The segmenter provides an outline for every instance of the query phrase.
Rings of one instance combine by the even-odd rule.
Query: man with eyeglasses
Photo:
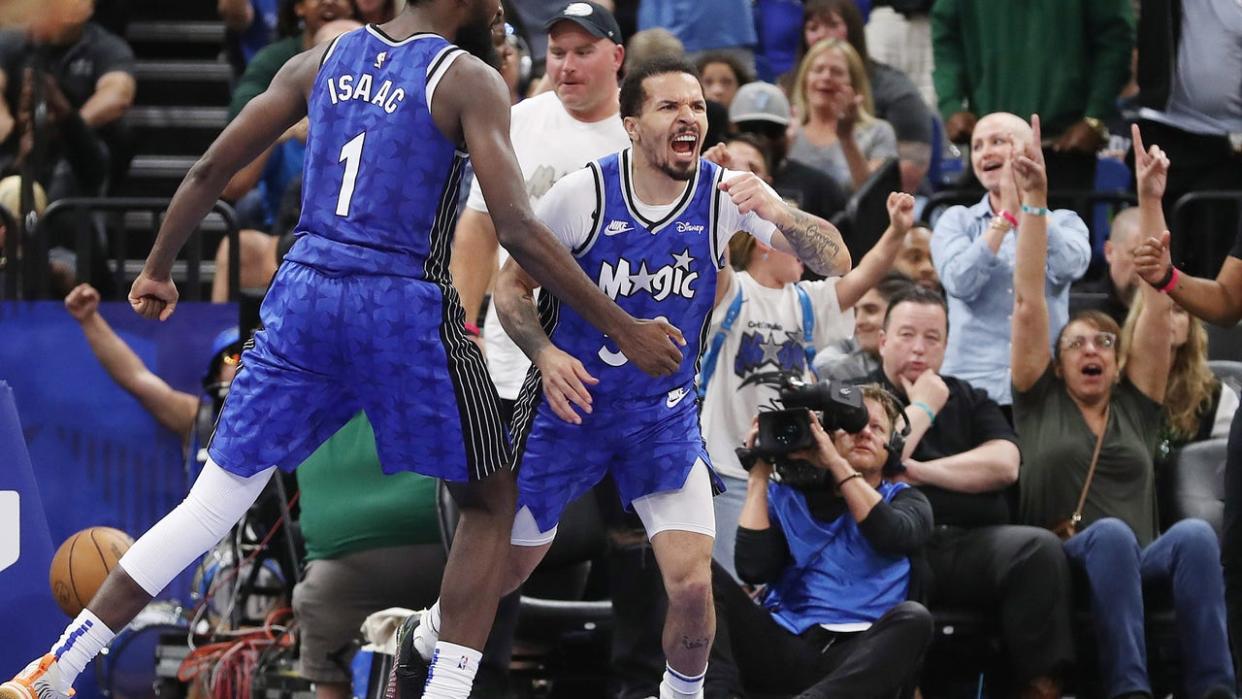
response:
[[[882,367],[861,381],[878,383],[902,400],[911,428],[902,456],[904,469],[897,479],[918,486],[932,504],[936,528],[925,550],[932,575],[930,603],[938,608],[973,609],[998,620],[1013,677],[1028,697],[1059,697],[1058,671],[1072,660],[1069,566],[1056,536],[1041,528],[1011,525],[1005,490],[1017,481],[1019,460],[1016,435],[997,404],[985,392],[956,377],[940,375],[948,339],[948,309],[942,295],[923,287],[913,286],[892,296],[885,316],[879,349]]]

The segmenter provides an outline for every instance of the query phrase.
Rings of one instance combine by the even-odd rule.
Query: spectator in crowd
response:
[[[1227,436],[1232,419],[1239,405],[1239,397],[1235,388],[1219,380],[1208,365],[1208,338],[1201,321],[1189,315],[1185,309],[1173,302],[1170,308],[1172,359],[1163,406],[1163,427],[1157,451],[1158,461],[1166,458],[1173,449],[1194,441]],[[1144,296],[1137,293],[1124,323],[1119,339],[1121,347],[1133,347],[1138,323],[1145,307]],[[1125,372],[1130,355],[1122,354],[1118,371]]]
[[[888,159],[898,157],[896,138],[891,124],[876,118],[870,85],[861,57],[847,42],[836,39],[826,39],[811,47],[799,66],[794,85],[793,101],[800,118],[788,156],[826,172],[841,186],[850,191],[857,189]]]
[[[1108,266],[1107,274],[1097,282],[1082,284],[1079,290],[1104,294],[1103,299],[1089,306],[1110,316],[1119,326],[1125,323],[1137,291],[1137,286],[1140,281],[1135,269],[1134,259],[1135,253],[1142,240],[1140,233],[1140,213],[1138,207],[1130,207],[1117,213],[1110,225],[1109,236],[1104,245],[1104,256]]]
[[[865,379],[884,386],[903,403],[911,427],[902,456],[904,469],[897,478],[919,487],[931,503],[937,526],[926,550],[933,583],[930,600],[934,606],[978,610],[998,620],[1010,672],[1025,697],[1059,697],[1059,673],[1072,659],[1070,579],[1067,560],[1056,537],[1045,529],[1012,525],[1005,490],[1017,482],[1019,463],[1017,436],[994,400],[959,378],[945,375],[941,367],[951,327],[945,301],[939,294],[914,284],[890,299],[880,343],[881,368]]]
[[[33,169],[34,178],[44,186],[51,202],[69,196],[101,196],[106,183],[123,175],[129,166],[129,145],[124,118],[133,103],[136,87],[133,71],[134,55],[125,41],[90,21],[92,0],[67,0],[53,4],[54,10],[36,15],[25,30],[0,30],[0,86],[4,99],[0,101],[0,169],[13,169],[19,160]],[[38,106],[34,103],[35,81],[40,83],[52,127],[40,136],[51,142],[41,153],[31,153]],[[27,157],[39,158],[37,162],[24,163]]]
[[[800,55],[804,56],[810,49],[825,38],[848,42],[862,60],[870,87],[873,115],[890,124],[895,132],[904,191],[914,192],[919,189],[930,163],[934,116],[911,79],[897,69],[873,59],[869,54],[862,17],[854,0],[810,0],[805,4],[803,33]],[[794,86],[789,77],[783,82],[792,93]]]
[[[1011,404],[1009,353],[1013,274],[1017,237],[1011,233],[1016,225],[1020,202],[1009,158],[1011,152],[1031,142],[1033,135],[1027,122],[1012,114],[1002,113],[988,115],[976,124],[971,145],[971,162],[974,173],[987,190],[982,200],[972,207],[954,206],[937,220],[932,240],[932,258],[949,302],[949,324],[954,328],[944,360],[944,371],[987,391],[989,396],[1003,407]],[[1059,332],[1068,319],[1069,285],[1086,271],[1091,257],[1088,228],[1074,211],[1058,210],[1051,214],[1048,229],[1046,288],[1053,332]]]
[[[231,60],[236,71],[240,73],[254,56],[276,38],[280,5],[280,0],[217,0],[217,12],[227,31],[226,38]]]
[[[1164,148],[1172,162],[1165,201],[1166,215],[1185,193],[1204,190],[1242,190],[1242,142],[1230,139],[1230,134],[1242,134],[1242,84],[1235,77],[1242,73],[1242,15],[1236,2],[1218,0],[1184,3],[1167,0],[1144,0],[1140,17],[1137,77],[1139,85],[1140,123],[1147,140]],[[1220,267],[1220,249],[1213,244],[1219,239],[1208,232],[1234,222],[1232,203],[1200,203],[1189,209],[1189,228],[1176,255],[1192,274],[1208,275]]]
[[[865,35],[870,55],[874,60],[888,65],[896,69],[911,80],[927,105],[938,105],[932,77],[933,55],[931,35],[930,12],[935,0],[875,0],[866,24]]]
[[[1171,301],[1148,284],[1140,288],[1145,304],[1135,323],[1133,347],[1118,346],[1119,329],[1107,315],[1093,311],[1081,312],[1059,333],[1053,350],[1044,279],[1047,260],[1047,180],[1038,140],[1032,140],[1011,157],[1023,204],[1014,285],[1012,362],[1016,420],[1024,459],[1021,499],[1022,521],[1058,530],[1065,538],[1064,551],[1088,579],[1101,672],[1107,696],[1151,696],[1145,649],[1144,586],[1171,587],[1181,641],[1184,697],[1233,697],[1236,679],[1229,653],[1219,548],[1214,530],[1203,520],[1183,519],[1161,535],[1157,531],[1153,454],[1159,437],[1171,363]],[[1143,233],[1166,229],[1161,206],[1169,160],[1156,145],[1145,151],[1136,126],[1134,140]],[[1124,370],[1118,370],[1122,356],[1127,357]]]
[[[807,212],[828,220],[845,208],[847,197],[845,190],[823,171],[789,158],[789,141],[788,132],[792,119],[791,107],[785,94],[776,86],[768,83],[753,82],[742,86],[729,108],[729,118],[736,132],[754,137],[765,151],[770,154],[768,168],[771,178],[770,184],[784,198]]]
[[[73,289],[64,299],[65,308],[80,325],[92,351],[112,379],[124,390],[135,398],[160,425],[179,436],[186,450],[196,451],[199,445],[193,444],[194,430],[202,402],[199,396],[176,390],[152,372],[98,312],[101,294],[88,284],[81,284]],[[241,346],[238,330],[234,328],[220,334],[215,344],[209,370],[204,380],[205,387],[219,387],[226,390],[237,371]],[[219,391],[211,391],[211,397],[220,400]],[[198,440],[205,444],[207,435],[198,435]]]
[[[949,140],[958,144],[972,139],[978,115],[1004,112],[1041,115],[1052,141],[1052,152],[1048,154],[1049,178],[1058,189],[1093,190],[1097,153],[1108,139],[1103,123],[1115,113],[1115,102],[1128,80],[1134,39],[1133,0],[1070,0],[1066,2],[1009,3],[990,0],[941,0],[932,6],[931,19],[934,60],[933,78]],[[1013,44],[1015,34],[1021,34],[1023,46],[1043,48],[1027,50]]]
[[[723,106],[729,108],[739,88],[753,80],[751,75],[737,58],[733,54],[712,52],[704,54],[696,61],[706,98]]]
[[[739,60],[748,74],[755,74],[753,49],[757,42],[751,0],[717,0],[707,3],[696,0],[641,0],[638,10],[638,27],[640,31],[655,28],[665,28],[679,39],[691,60],[697,59],[699,54],[710,51],[731,54]]]
[[[355,5],[349,0],[282,0],[278,23],[280,35],[286,37],[268,45],[253,56],[234,90],[229,106],[229,120],[233,119],[250,100],[266,90],[280,68],[293,56],[313,46],[317,32],[325,23],[342,18],[353,18]]]
[[[725,484],[726,491],[713,499],[717,534],[713,546],[713,558],[733,575],[733,533],[742,510],[747,477],[733,449],[742,443],[754,415],[779,395],[776,387],[755,382],[752,377],[762,372],[781,371],[812,380],[811,361],[817,350],[848,337],[851,330],[848,314],[853,305],[888,272],[913,218],[914,198],[909,194],[891,193],[887,202],[890,224],[875,246],[845,276],[818,281],[801,281],[805,269],[798,258],[747,236],[735,236],[729,247],[732,264],[742,270],[734,273],[728,265],[717,276],[717,302],[709,324],[709,340],[699,368],[698,389],[702,404],[700,417],[703,435],[714,468]],[[725,163],[735,169],[740,163]]]
[[[1165,291],[1174,301],[1194,316],[1222,326],[1232,327],[1242,319],[1242,228],[1215,279],[1206,279],[1184,274],[1172,263],[1169,234],[1145,237],[1135,253],[1135,268],[1143,281]],[[1242,635],[1242,410],[1235,413],[1229,436],[1225,472],[1224,512],[1221,543],[1230,629],[1235,640]],[[1235,665],[1242,668],[1242,644],[1234,642]]]
[[[910,228],[903,240],[901,248],[894,265],[896,271],[920,285],[938,292],[943,292],[933,262],[931,249],[932,231],[929,224],[919,221]]]
[[[790,456],[804,459],[823,472],[823,487],[803,490],[771,480],[773,466],[758,459],[748,473],[741,525],[737,531],[737,568],[746,582],[768,585],[757,606],[718,564],[713,566],[713,588],[718,624],[704,694],[709,699],[732,699],[753,691],[812,699],[835,697],[895,697],[913,684],[932,633],[932,617],[925,607],[909,598],[916,593],[912,561],[932,532],[932,512],[928,501],[916,488],[886,479],[882,472],[901,412],[892,397],[876,385],[862,387],[869,423],[860,432],[827,434],[815,418],[810,421],[816,447]],[[747,445],[753,445],[755,428]]]
[[[854,306],[854,336],[831,343],[819,351],[814,358],[813,366],[818,378],[847,381],[863,379],[880,367],[879,347],[883,321],[890,301],[896,294],[911,286],[912,280],[895,271],[888,274],[862,296]]]
[[[654,27],[638,32],[625,43],[627,54],[624,65],[624,71],[628,72],[636,66],[666,57],[673,57],[684,56],[686,51],[682,42],[670,31],[662,27]]]

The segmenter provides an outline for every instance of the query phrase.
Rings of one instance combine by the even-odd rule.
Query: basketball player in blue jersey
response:
[[[222,538],[255,500],[276,467],[291,470],[361,408],[374,426],[379,456],[386,471],[411,470],[453,481],[464,514],[444,573],[442,665],[427,686],[428,697],[466,697],[501,594],[503,572],[493,561],[507,554],[515,498],[510,449],[482,356],[464,332],[462,311],[447,270],[458,182],[468,147],[502,245],[537,278],[615,340],[630,359],[651,375],[670,375],[681,364],[681,333],[665,321],[637,321],[601,292],[533,215],[509,141],[508,93],[498,72],[446,39],[486,52],[500,17],[499,0],[411,0],[396,20],[356,30],[289,60],[264,94],[252,100],[189,172],[172,202],[150,256],[130,292],[130,303],[143,317],[167,319],[179,297],[169,275],[175,256],[235,172],[257,156],[291,125],[309,114],[303,205],[296,239],[261,306],[262,329],[246,350],[208,451],[210,459],[185,501],[135,543],[51,651],[0,687],[0,699],[50,699],[70,695],[72,682],[88,663],[172,578]]]
[[[633,146],[564,177],[539,201],[538,215],[605,292],[630,312],[666,318],[687,333],[686,356],[675,372],[655,378],[641,373],[624,350],[554,294],[540,294],[537,308],[533,298],[539,283],[519,263],[508,262],[497,281],[494,298],[505,329],[534,363],[517,403],[514,424],[519,493],[505,590],[514,590],[547,554],[563,508],[611,472],[623,501],[642,518],[663,577],[669,602],[663,638],[667,663],[660,699],[685,699],[700,696],[714,629],[710,563],[715,526],[711,501],[714,476],[700,432],[694,386],[697,361],[715,301],[717,272],[725,265],[726,242],[740,229],[798,257],[820,274],[843,274],[851,260],[837,230],[827,222],[790,208],[756,176],[726,170],[698,156],[707,125],[706,104],[695,69],[676,60],[646,63],[627,75],[620,90],[620,111]],[[415,647],[426,659],[435,646],[435,605],[415,631]]]

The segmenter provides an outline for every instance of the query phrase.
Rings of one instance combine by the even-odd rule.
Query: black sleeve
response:
[[[859,523],[860,531],[877,551],[887,554],[909,555],[923,546],[930,538],[933,526],[933,515],[931,505],[924,494],[914,488],[905,488],[896,494],[890,503],[882,501],[875,506],[864,520]]]
[[[77,111],[71,111],[59,124],[59,131],[67,147],[63,150],[67,161],[81,189],[87,192],[101,192],[108,170],[108,151],[101,140],[86,124]]]
[[[966,404],[970,406],[969,412],[972,441],[975,446],[994,440],[1006,440],[1017,444],[1018,440],[1016,433],[996,402],[988,396],[984,390],[972,387],[961,381],[961,387],[970,392]]]
[[[754,530],[739,526],[736,534],[734,566],[739,578],[746,583],[757,585],[772,582],[785,570],[792,561],[788,548],[787,540],[779,528],[771,527],[761,530]]]

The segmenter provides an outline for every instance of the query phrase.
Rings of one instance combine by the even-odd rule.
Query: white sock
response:
[[[77,677],[97,654],[114,638],[115,634],[96,616],[85,608],[66,629],[50,652],[57,657],[57,666],[61,670],[59,678],[52,678],[57,690],[66,693]]]
[[[481,652],[467,647],[441,641],[436,643],[423,694],[424,699],[468,699],[482,656]]]
[[[703,690],[706,668],[696,676],[691,677],[679,672],[666,663],[666,669],[660,687],[661,699],[700,699],[703,695]]]
[[[438,599],[429,609],[424,612],[419,624],[415,629],[413,645],[424,661],[431,662],[439,637],[441,617],[440,612],[440,603]]]

